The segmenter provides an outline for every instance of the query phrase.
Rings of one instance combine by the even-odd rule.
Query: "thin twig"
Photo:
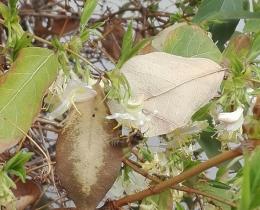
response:
[[[36,12],[32,10],[20,10],[19,13],[20,16],[30,16],[41,17],[45,17],[55,19],[67,19],[65,18],[74,19],[76,21],[80,19],[79,16],[75,15],[67,16],[69,15],[53,14],[45,12]]]
[[[48,166],[48,164],[46,163],[39,166],[36,166],[27,170],[28,175],[30,172],[31,172],[42,168]],[[57,163],[56,162],[52,162],[49,164],[53,165]]]
[[[45,126],[39,125],[34,125],[31,127],[36,128],[40,128],[47,131],[51,131],[57,133],[61,132],[60,131],[60,129],[53,128]]]
[[[32,142],[38,149],[43,155],[45,157],[48,164],[48,168],[47,175],[50,174],[51,170],[51,161],[48,156],[44,151],[37,143],[33,138],[32,138],[24,131],[18,126],[14,123],[8,119],[6,118],[2,118],[5,120],[15,127],[18,130]]]
[[[159,183],[159,184],[152,186],[145,190],[139,192],[132,195],[126,196],[124,198],[114,201],[114,203],[116,207],[120,207],[128,204],[129,203],[135,202],[144,199],[144,198],[161,192],[186,180],[206,170],[219,164],[232,159],[241,155],[242,155],[242,151],[241,147],[239,147],[235,149],[234,150],[226,151],[192,168],[187,170],[176,176],[165,181]]]
[[[183,191],[187,193],[191,193],[204,196],[205,197],[209,198],[228,205],[232,207],[236,207],[236,205],[235,203],[217,196],[209,194],[210,193],[203,192],[199,190],[193,188],[182,186],[172,186],[171,188],[179,191]],[[125,164],[132,168],[134,171],[151,180],[157,183],[161,183],[163,181],[156,177],[151,175],[141,168],[137,166],[134,162],[128,159],[124,159],[123,162]]]
[[[40,117],[38,117],[37,116],[36,121],[38,121],[42,123],[49,124],[59,128],[62,128],[64,126],[60,123],[56,122],[55,121]]]
[[[67,47],[64,47],[65,50],[71,54],[77,57],[82,60],[82,61],[86,63],[93,68],[93,70],[100,74],[101,76],[106,73],[104,72],[100,69],[98,68],[85,58],[76,52]],[[28,33],[30,35],[36,40],[46,44],[50,46],[53,46],[53,44],[49,41],[42,38],[34,34]],[[0,24],[5,25],[3,19],[0,19]]]
[[[40,210],[44,209],[49,206],[54,202],[58,201],[66,197],[67,196],[62,196],[52,201],[48,202],[48,203],[43,205],[43,206],[40,207],[35,209],[36,210]]]

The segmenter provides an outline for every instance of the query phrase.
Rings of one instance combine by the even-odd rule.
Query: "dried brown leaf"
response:
[[[68,192],[70,197],[73,199],[78,209],[93,210],[105,195],[112,185],[117,176],[121,166],[121,159],[122,155],[121,150],[110,146],[109,141],[115,135],[112,128],[116,125],[105,119],[105,116],[108,115],[108,110],[105,104],[102,102],[103,96],[99,90],[97,96],[89,101],[78,104],[77,107],[80,111],[81,115],[75,110],[72,110],[69,116],[65,127],[62,133],[59,137],[57,145],[57,173],[63,185]]]
[[[35,182],[28,180],[27,179],[26,183],[22,183],[21,181],[17,182],[16,185],[17,189],[13,191],[14,194],[17,200],[16,201],[16,210],[24,210],[34,203],[40,198],[41,192],[41,188]],[[6,209],[14,209],[10,206],[7,206]]]
[[[105,23],[103,34],[104,39],[102,40],[102,44],[105,49],[113,59],[118,60],[120,56],[121,52],[121,48],[124,34],[126,33],[122,24],[122,20],[117,18],[113,18],[113,19]]]

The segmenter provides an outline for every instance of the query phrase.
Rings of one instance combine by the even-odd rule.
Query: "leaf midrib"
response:
[[[167,93],[175,89],[179,88],[179,87],[195,80],[209,76],[215,74],[222,72],[226,71],[224,70],[226,69],[222,69],[212,72],[208,73],[192,78],[188,80],[184,81],[181,83],[177,85],[172,88],[170,88],[167,90],[163,92],[158,94],[159,95],[152,96],[144,100],[147,101],[148,101],[154,98],[158,97]]]
[[[21,87],[11,98],[5,106],[1,108],[0,113],[2,113],[4,109],[6,109],[7,106],[11,104],[9,103],[12,103],[14,100],[20,93],[28,84],[38,72],[44,64],[48,61],[51,56],[53,56],[53,53],[51,53],[51,54],[46,57],[46,58],[37,68],[32,74],[30,78],[28,79],[27,80]]]

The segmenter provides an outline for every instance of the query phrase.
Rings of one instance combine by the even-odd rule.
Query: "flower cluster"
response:
[[[119,104],[115,104],[115,102],[111,103],[110,104],[110,110],[112,110],[112,114],[106,117],[106,118],[110,120],[113,119],[117,120],[118,123],[123,126],[123,127],[140,129],[142,131],[140,132],[145,132],[148,128],[148,123],[151,119],[151,115],[148,115],[144,114],[143,109],[143,96],[138,96],[140,97],[133,97],[127,101],[125,103],[124,101]],[[118,106],[117,107],[117,108],[114,107]]]

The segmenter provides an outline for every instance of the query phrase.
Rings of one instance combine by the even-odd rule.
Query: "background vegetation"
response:
[[[259,65],[260,43],[260,1],[256,0],[185,0],[167,1],[145,0],[116,1],[78,0],[36,0],[26,1],[10,0],[0,2],[1,23],[0,81],[0,206],[4,209],[95,209],[97,205],[103,209],[138,209],[142,210],[193,209],[230,209],[248,210],[260,208],[260,181],[258,141],[260,137],[260,69]],[[135,96],[135,91],[142,93],[142,97]],[[157,105],[151,109],[149,101]]]

